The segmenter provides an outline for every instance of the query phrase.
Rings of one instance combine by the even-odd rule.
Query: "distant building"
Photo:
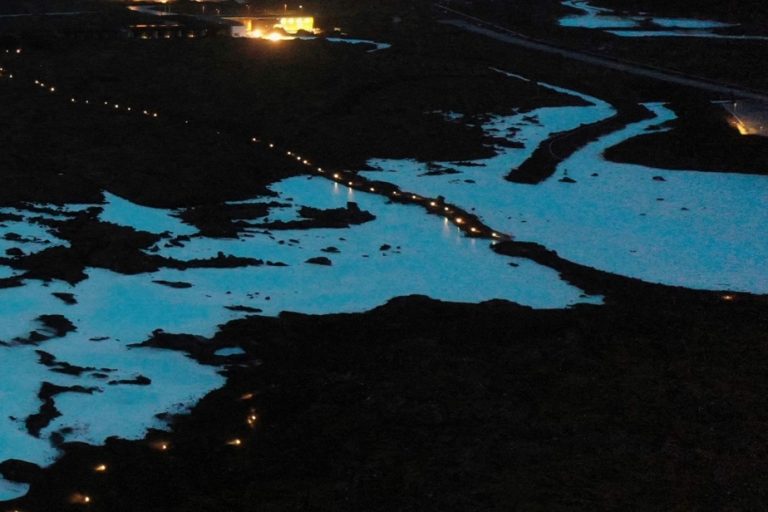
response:
[[[240,24],[243,28],[237,30],[233,29],[232,34],[235,37],[241,36],[256,37],[266,37],[270,34],[276,31],[291,35],[295,35],[301,32],[313,34],[318,32],[315,24],[315,20],[314,16],[309,16],[302,13],[297,15],[285,14],[279,15],[245,16],[227,16],[222,19]]]

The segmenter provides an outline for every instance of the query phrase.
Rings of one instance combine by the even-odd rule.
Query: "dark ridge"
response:
[[[239,305],[234,306],[225,306],[225,308],[232,311],[241,312],[251,313],[255,314],[257,313],[261,313],[263,310],[259,308],[255,308],[247,306]]]
[[[272,230],[332,228],[347,228],[353,225],[359,225],[376,219],[376,217],[368,211],[361,210],[357,204],[353,202],[348,202],[346,208],[326,209],[325,210],[304,206],[300,208],[299,214],[305,220],[283,221],[277,221],[258,224],[253,224],[253,227],[264,228]]]
[[[641,105],[635,104],[618,105],[618,112],[614,116],[599,122],[580,126],[571,130],[554,134],[540,144],[531,156],[516,169],[512,170],[505,178],[509,181],[522,184],[539,184],[553,175],[558,165],[587,144],[605,135],[624,127],[628,124],[652,118],[653,114],[647,109]]]
[[[66,304],[71,305],[78,304],[74,294],[70,293],[60,292],[53,292],[52,295],[61,300]]]
[[[47,352],[40,350],[34,351],[38,354],[39,358],[38,362],[43,365],[49,367],[50,371],[69,375],[80,376],[85,372],[104,371],[115,371],[108,369],[98,369],[94,367],[85,367],[74,365],[64,361],[60,361],[53,355]]]
[[[332,261],[328,258],[323,256],[318,256],[320,257],[313,257],[306,260],[306,263],[326,266],[330,266],[332,265]]]
[[[182,289],[191,288],[193,285],[187,282],[178,282],[162,280],[154,280],[151,282],[161,285],[166,286],[171,288]]]
[[[135,385],[146,386],[151,384],[153,382],[147,376],[139,375],[133,379],[112,380],[108,381],[108,385]]]
[[[33,331],[26,337],[18,337],[13,339],[13,343],[23,345],[37,345],[50,339],[64,337],[69,333],[77,330],[74,324],[65,317],[57,314],[51,314],[47,315],[41,315],[34,320],[42,325]]]

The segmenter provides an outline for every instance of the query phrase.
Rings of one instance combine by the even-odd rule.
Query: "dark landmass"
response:
[[[587,293],[605,295],[605,305],[540,311],[497,300],[478,305],[442,303],[422,297],[398,298],[368,313],[315,316],[285,312],[275,319],[253,315],[223,325],[214,338],[158,332],[137,346],[182,351],[202,363],[221,364],[217,349],[240,346],[246,354],[224,369],[228,383],[199,402],[189,415],[172,416],[172,432],[151,431],[142,442],[108,439],[104,447],[65,442],[63,457],[46,470],[12,460],[0,465],[3,476],[32,483],[30,495],[7,504],[10,509],[46,512],[84,509],[68,501],[74,492],[89,495],[91,511],[293,511],[644,510],[761,510],[765,508],[768,435],[762,413],[768,406],[767,298],[743,294],[695,291],[649,284],[570,263],[539,244],[507,242],[493,246],[499,254],[530,259],[552,268]],[[409,2],[383,2],[369,24],[360,12],[375,10],[358,1],[336,0],[351,10],[347,20],[396,45],[383,54],[321,41],[272,46],[225,40],[79,43],[54,38],[36,40],[18,73],[55,81],[61,93],[76,90],[118,102],[163,107],[157,120],[66,104],[56,95],[0,82],[0,171],[0,201],[101,202],[104,189],[143,205],[187,208],[188,221],[209,236],[230,236],[238,218],[257,219],[264,210],[222,209],[221,202],[270,194],[267,184],[305,170],[249,142],[254,133],[287,144],[323,164],[355,168],[374,156],[467,160],[489,155],[488,139],[473,127],[447,121],[435,111],[455,111],[479,118],[484,112],[578,103],[530,83],[508,79],[487,70],[491,65],[588,92],[614,102],[704,96],[515,49],[440,26],[424,25],[420,6],[402,8],[403,20],[393,23],[391,7]],[[226,256],[184,263],[150,254],[157,245],[185,243],[98,221],[96,210],[47,224],[70,245],[3,261],[31,277],[78,282],[88,266],[131,274],[166,268],[231,267],[281,264]],[[37,434],[57,415],[54,398],[60,392],[93,392],[93,388],[42,385],[40,410],[25,420],[30,433]],[[504,10],[519,23],[550,22],[560,2],[541,0],[539,8]],[[682,44],[700,50],[687,64],[699,71],[709,57],[721,73],[726,45]],[[623,48],[662,48],[662,42],[616,42],[616,38],[583,32],[590,45]],[[38,351],[52,372],[87,372],[106,380],[112,370],[75,367]],[[745,139],[728,136],[720,151],[733,163]],[[638,145],[622,157],[640,159],[649,148]],[[0,287],[22,285],[18,277],[0,280]],[[762,49],[742,62],[761,62]],[[701,144],[720,133],[705,129]],[[327,213],[306,211],[314,223]],[[669,61],[687,54],[676,46]],[[123,384],[147,384],[140,376]]]
[[[198,229],[200,235],[208,237],[224,237],[235,238],[241,233],[243,229],[251,225],[246,221],[268,216],[270,208],[291,206],[289,204],[273,201],[265,203],[234,204],[211,204],[193,207],[184,210],[178,215],[182,220]]]
[[[440,112],[453,111],[473,115],[550,105],[578,104],[580,100],[555,93],[533,83],[511,80],[460,53],[449,56],[426,38],[428,45],[423,51],[391,50],[371,54],[352,45],[336,44],[318,40],[276,45],[265,41],[223,39],[151,41],[106,41],[98,46],[70,41],[25,52],[23,58],[11,58],[7,65],[17,76],[0,88],[17,107],[4,113],[6,124],[15,126],[6,144],[22,156],[33,141],[45,140],[48,163],[37,167],[59,180],[63,196],[77,173],[84,174],[97,185],[140,204],[179,206],[250,197],[264,191],[256,187],[298,171],[296,163],[282,158],[272,161],[258,151],[262,144],[248,144],[254,136],[308,157],[325,167],[360,167],[371,157],[467,160],[491,155],[481,128],[447,121]],[[103,108],[105,99],[111,104],[130,105],[162,114],[156,119]],[[29,88],[30,78],[57,85],[60,96]],[[9,160],[4,166],[9,174],[36,168],[27,162]],[[68,104],[68,96],[91,99],[92,105]],[[184,193],[162,194],[176,184],[184,184]],[[18,129],[28,123],[34,134]],[[140,153],[129,151],[128,146],[143,147]],[[87,128],[98,118],[98,128]],[[35,172],[24,180],[35,180]],[[229,180],[217,180],[224,173]]]
[[[493,0],[475,0],[471,2],[454,2],[456,8],[495,23],[511,28],[532,38],[549,41],[566,47],[584,50],[600,54],[751,88],[768,90],[768,78],[758,70],[768,57],[768,46],[765,41],[735,40],[687,37],[619,37],[598,29],[559,27],[558,21],[563,15],[578,14],[576,10],[563,6],[559,0],[512,0],[504,2]],[[760,0],[722,2],[715,0],[694,3],[668,2],[657,0],[638,2],[631,0],[599,0],[593,4],[636,13],[644,11],[650,16],[694,17],[739,23],[737,27],[717,31],[730,34],[768,35],[765,27],[768,20],[768,11]]]
[[[270,195],[266,185],[278,178],[302,172],[297,165],[265,150],[218,134],[209,125],[193,129],[161,119],[157,122],[141,116],[111,112],[98,105],[70,104],[68,98],[57,97],[21,84],[0,79],[0,100],[5,107],[0,110],[0,145],[9,149],[0,155],[0,177],[4,185],[0,191],[0,203],[13,204],[23,201],[61,203],[102,203],[102,189],[140,204],[161,207],[186,206],[249,198],[259,195]]]
[[[667,169],[746,173],[763,175],[768,174],[768,138],[754,135],[744,136],[728,122],[732,117],[720,105],[709,105],[676,103],[670,106],[679,117],[665,125],[669,130],[637,136],[607,150],[604,155],[609,161],[631,163]]]
[[[603,136],[622,128],[628,124],[654,117],[652,113],[642,105],[634,104],[617,106],[618,111],[614,116],[599,122],[581,126],[569,131],[556,133],[545,140],[534,150],[533,154],[520,165],[517,169],[513,169],[506,177],[508,181],[532,185],[540,183],[553,175],[558,165],[572,155],[581,148]],[[570,177],[570,182],[574,182]]]
[[[226,324],[214,339],[157,333],[151,346],[184,350],[212,361],[215,349],[239,345],[261,366],[228,369],[228,385],[203,399],[189,416],[176,417],[172,434],[150,433],[145,444],[109,439],[105,447],[65,444],[65,457],[37,475],[29,495],[8,505],[29,510],[76,510],[64,502],[75,489],[92,497],[91,510],[303,510],[508,510],[511,503],[522,509],[571,510],[642,509],[759,509],[763,501],[766,434],[757,412],[768,406],[763,333],[768,325],[764,298],[737,295],[725,301],[720,294],[641,284],[608,275],[596,281],[607,296],[607,305],[541,312],[499,301],[476,305],[445,304],[420,297],[397,299],[366,314],[316,316],[285,313],[278,318],[251,317]],[[170,444],[167,452],[151,449],[157,438]],[[106,474],[95,474],[91,468],[103,462],[110,468]],[[246,419],[255,413],[259,421],[252,430]],[[240,438],[239,447],[226,444]]]
[[[729,22],[744,23],[751,23],[768,20],[768,12],[765,8],[765,3],[761,0],[742,0],[734,1],[712,0],[703,0],[693,3],[678,3],[661,0],[594,0],[593,4],[599,6],[632,13],[645,12],[660,17],[668,16],[675,17],[696,18]]]

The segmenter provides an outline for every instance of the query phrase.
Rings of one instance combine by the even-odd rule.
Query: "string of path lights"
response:
[[[358,190],[387,197],[394,202],[419,205],[423,207],[431,214],[444,216],[446,222],[452,222],[468,236],[479,238],[490,238],[496,240],[509,240],[510,236],[491,229],[483,224],[477,217],[454,205],[446,203],[442,198],[430,198],[404,191],[389,183],[370,181],[351,171],[330,172],[320,167],[315,167],[308,159],[289,149],[280,147],[272,142],[264,142],[260,137],[250,137],[250,143],[261,144],[272,150],[284,153],[285,157],[297,162],[303,166],[311,173]],[[106,100],[99,101],[71,96],[68,101],[73,104],[93,105],[105,108],[113,112],[131,113],[145,116],[151,119],[157,119],[161,116],[155,109],[137,108]],[[76,491],[69,496],[68,501],[72,504],[87,506],[93,503],[93,497],[86,492]],[[63,95],[57,86],[38,79],[28,82],[35,87],[51,94]],[[248,407],[244,423],[251,430],[255,429],[259,420],[259,416],[253,407]],[[168,440],[155,440],[148,443],[149,448],[161,452],[168,452],[173,448]],[[246,443],[243,437],[234,437],[226,440],[225,445],[235,448],[243,447]],[[94,473],[103,474],[108,472],[108,465],[103,462],[96,462],[92,467]],[[0,79],[18,79],[15,75],[4,67],[0,65]],[[249,392],[240,396],[238,400],[249,402],[255,397],[255,393]],[[21,47],[14,50],[5,49],[5,54],[19,55],[23,53]],[[729,302],[736,300],[736,296],[731,294],[721,295],[722,300]],[[17,508],[7,512],[24,512]],[[184,124],[190,124],[189,120],[185,120]]]
[[[432,198],[405,191],[390,183],[370,180],[360,176],[354,171],[341,170],[332,172],[315,165],[306,157],[293,150],[265,140],[261,137],[251,136],[248,141],[278,153],[301,166],[310,174],[319,176],[353,189],[388,197],[393,202],[421,206],[430,214],[442,216],[446,222],[452,223],[466,235],[475,238],[486,238],[494,240],[510,240],[511,236],[490,228],[475,215],[453,204],[446,203],[442,197]],[[155,109],[130,106],[117,101],[97,100],[75,96],[69,96],[70,103],[104,108],[109,111],[139,115],[154,119],[161,118],[160,113]],[[57,85],[35,78],[26,83],[48,93],[66,97]],[[21,80],[17,76],[0,66],[0,78]],[[6,50],[6,54],[19,55],[23,53],[21,48],[14,50]],[[190,125],[190,120],[184,120],[184,125]]]
[[[281,147],[273,142],[266,142],[260,137],[252,136],[249,143],[262,145],[270,150],[282,153],[285,157],[304,167],[309,173],[320,176],[353,189],[388,197],[393,202],[419,205],[425,208],[428,213],[443,216],[446,222],[452,222],[468,236],[479,238],[506,239],[511,237],[492,230],[483,224],[477,217],[454,205],[446,203],[442,198],[430,198],[404,191],[389,183],[368,180],[351,171],[330,172],[318,166],[314,166],[309,159],[290,149]],[[103,108],[108,111],[140,115],[152,119],[160,119],[160,113],[154,109],[137,107],[114,101],[93,99],[69,95],[69,103]],[[42,79],[21,80],[19,76],[0,65],[0,79],[9,79],[29,85],[45,93],[66,97],[58,86]],[[94,501],[93,497],[82,489],[68,495],[68,502],[75,505],[90,506]],[[255,429],[259,420],[259,416],[253,407],[248,407],[244,423],[251,430]],[[171,451],[172,445],[168,440],[155,440],[148,443],[149,448],[163,453]],[[226,440],[225,445],[235,448],[242,448],[246,442],[244,437],[234,437]],[[91,468],[95,474],[106,474],[110,466],[103,462],[95,462]],[[247,393],[239,397],[239,400],[248,402],[254,398],[255,393]],[[14,50],[5,50],[5,54],[19,55],[23,53],[21,47]],[[190,121],[185,119],[184,124],[189,125]],[[17,509],[8,512],[24,512]]]

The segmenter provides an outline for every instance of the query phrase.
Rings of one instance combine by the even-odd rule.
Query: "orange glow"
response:
[[[107,469],[107,465],[105,464],[100,464],[94,467],[94,471],[99,472],[106,472]]]
[[[276,42],[283,40],[283,36],[280,34],[276,32],[272,32],[265,38],[271,41]]]
[[[157,441],[150,444],[150,447],[156,450],[161,451],[167,451],[170,449],[170,445],[168,442],[164,441]]]
[[[241,395],[240,399],[243,400],[250,400],[255,397],[254,393],[250,392],[242,395]]]
[[[242,441],[240,439],[236,438],[229,441],[227,441],[227,445],[234,446],[240,446],[242,445]]]
[[[734,117],[729,120],[729,124],[733,127],[737,129],[741,135],[749,135],[750,133],[748,126],[736,117]]]
[[[281,17],[279,24],[275,26],[281,28],[288,34],[295,34],[300,31],[304,31],[312,33],[315,33],[314,24],[314,17]]]
[[[69,502],[73,504],[81,504],[85,505],[91,503],[91,499],[90,496],[80,493],[73,493],[69,498]]]

